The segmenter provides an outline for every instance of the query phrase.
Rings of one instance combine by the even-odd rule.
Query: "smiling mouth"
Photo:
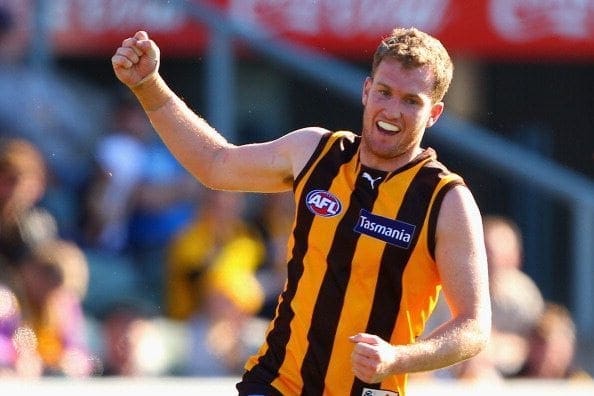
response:
[[[394,134],[400,132],[401,128],[399,126],[383,121],[378,121],[376,125],[382,132]]]

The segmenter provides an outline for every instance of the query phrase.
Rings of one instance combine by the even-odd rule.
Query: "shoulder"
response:
[[[309,147],[317,145],[323,136],[329,135],[333,132],[327,129],[319,127],[306,127],[297,129],[290,132],[281,138],[289,141],[293,145],[304,145]]]
[[[475,221],[481,220],[481,216],[477,204],[473,195],[469,188],[465,184],[459,183],[455,183],[445,192],[440,212],[440,217],[451,218],[451,220],[462,219],[468,218]]]
[[[351,141],[356,141],[357,135],[353,132],[345,130],[332,131],[325,128],[312,126],[290,131],[285,137],[293,140],[299,143],[312,143],[317,145],[322,138],[331,139],[345,139]]]
[[[351,146],[357,146],[360,140],[355,133],[348,131],[331,131],[327,129],[318,127],[309,127],[296,130],[286,136],[291,140],[290,145],[292,149],[294,149],[306,151],[305,156],[308,159],[317,151],[323,150],[324,148],[334,144],[339,143],[341,149]]]
[[[331,134],[331,131],[318,127],[308,127],[304,128],[298,129],[289,132],[275,140],[267,144],[276,147],[294,157],[294,155],[303,152],[312,152],[317,147],[324,136]]]
[[[440,242],[458,240],[463,244],[478,245],[482,240],[482,217],[479,208],[471,191],[465,184],[456,184],[444,194],[437,218],[436,233],[436,243],[438,247]]]
[[[276,144],[279,144],[287,157],[291,158],[294,176],[300,173],[321,143],[333,133],[330,130],[319,127],[306,127],[301,129],[293,130],[275,141]]]

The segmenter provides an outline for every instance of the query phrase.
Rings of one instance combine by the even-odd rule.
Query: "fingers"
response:
[[[372,383],[377,382],[380,377],[378,375],[382,362],[378,348],[381,341],[381,339],[375,335],[364,333],[359,333],[349,338],[350,342],[355,343],[351,355],[351,362],[353,374],[358,378],[367,383]]]
[[[155,43],[149,38],[148,34],[144,31],[138,31],[133,38],[136,39],[135,45],[132,47],[136,50],[140,52],[140,53],[137,52],[139,56],[143,54],[147,55],[151,60],[157,60],[159,53],[158,49]]]
[[[131,37],[124,40],[120,48],[128,49],[133,51],[135,55],[139,58],[147,52],[147,49],[150,49],[151,44],[149,40],[140,40],[135,37]],[[134,58],[129,60],[134,61]]]
[[[143,53],[144,51],[142,50],[140,46],[139,47],[140,42],[138,39],[134,38],[126,38],[122,43],[122,48],[128,48],[134,51],[134,52],[139,58]]]
[[[140,58],[138,54],[132,48],[128,47],[120,47],[112,57],[112,65],[117,66],[127,69],[131,67],[135,64],[139,62]]]
[[[143,53],[141,49],[137,47],[137,39],[133,38],[125,39],[112,57],[111,60],[114,67],[120,67],[126,69],[131,67],[140,61],[140,57]]]
[[[143,31],[139,31],[132,37],[127,38],[123,40],[121,45],[117,50],[111,60],[114,67],[119,67],[127,69],[140,62],[141,58],[144,56],[153,61],[158,61],[158,50],[155,44],[148,38],[148,34]]]
[[[367,361],[371,359],[375,360],[377,357],[377,349],[372,346],[368,344],[364,343],[359,343],[353,348],[352,355],[352,359],[360,361]]]
[[[349,340],[354,343],[378,344],[378,338],[377,336],[365,333],[359,333],[355,335],[350,337],[349,336]]]
[[[143,30],[136,32],[134,36],[137,40],[148,40],[149,38],[148,33],[145,31],[141,31]]]
[[[371,357],[364,355],[366,354],[357,353],[354,351],[351,357],[351,368],[354,375],[361,380],[367,383],[371,383],[375,382],[374,378],[377,373],[377,362]]]

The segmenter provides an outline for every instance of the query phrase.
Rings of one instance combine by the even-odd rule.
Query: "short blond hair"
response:
[[[442,101],[449,88],[453,75],[453,63],[448,52],[440,41],[434,37],[413,27],[407,28],[399,28],[394,29],[391,34],[383,39],[378,46],[374,54],[372,66],[372,78],[377,68],[382,61],[387,58],[395,59],[399,62],[406,68],[415,68],[428,65],[434,73],[434,84],[431,97],[434,103]]]

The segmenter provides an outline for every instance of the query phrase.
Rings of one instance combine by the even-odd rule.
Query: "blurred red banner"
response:
[[[594,0],[338,0],[195,0],[195,2],[214,6],[238,24],[246,26],[254,25],[283,40],[304,45],[349,59],[367,59],[376,46],[378,39],[396,26],[415,26],[440,38],[453,54],[490,59],[533,61],[565,61],[594,60]],[[50,14],[49,27],[55,52],[71,56],[103,56],[112,52],[123,39],[138,29],[146,29],[159,43],[167,56],[188,56],[200,54],[207,42],[207,30],[174,5],[180,2],[136,0],[53,0],[47,4]]]

